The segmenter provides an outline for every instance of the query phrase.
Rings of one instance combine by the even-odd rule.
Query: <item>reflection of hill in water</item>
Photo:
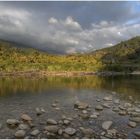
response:
[[[44,91],[49,89],[60,88],[64,88],[83,89],[97,89],[102,90],[104,89],[114,91],[128,95],[132,95],[140,98],[139,91],[140,93],[140,77],[136,76],[125,76],[107,77],[88,76],[86,77],[70,77],[72,78],[64,77],[58,77],[38,78],[1,78],[0,81],[0,93],[1,95],[5,95],[9,93],[16,93],[20,91],[29,92],[27,91],[35,93],[40,91]]]

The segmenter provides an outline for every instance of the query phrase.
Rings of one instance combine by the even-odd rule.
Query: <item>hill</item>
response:
[[[98,50],[91,53],[86,54],[82,54],[60,55],[55,55],[49,54],[45,52],[37,50],[38,49],[29,48],[23,45],[12,42],[1,40],[0,41],[0,72],[7,72],[28,71],[36,71],[57,72],[74,72],[72,71],[81,72],[95,72],[104,71],[131,72],[135,70],[139,70],[140,68],[140,37],[136,37],[129,40],[121,42],[115,46]]]
[[[123,41],[118,44],[114,46],[98,50],[94,52],[91,53],[94,55],[102,55],[101,60],[105,65],[106,63],[106,67],[113,70],[113,66],[115,71],[116,67],[117,68],[121,70],[121,69],[125,68],[131,71],[135,70],[139,70],[140,66],[140,36],[136,36],[138,37],[135,37],[126,41]]]

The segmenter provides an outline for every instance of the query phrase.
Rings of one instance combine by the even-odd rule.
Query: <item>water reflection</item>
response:
[[[119,93],[123,93],[124,95],[129,96],[127,95],[135,96],[135,98],[140,99],[140,93],[139,95],[140,87],[140,76],[124,76],[106,77],[90,76],[87,76],[83,77],[57,77],[37,78],[14,78],[8,77],[4,78],[0,78],[0,95],[3,96],[10,95],[15,93],[16,94],[22,92],[36,93],[45,91],[51,89],[60,88],[79,89],[87,89],[106,90],[115,91]]]

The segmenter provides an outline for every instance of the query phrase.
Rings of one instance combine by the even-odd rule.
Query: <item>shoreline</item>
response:
[[[16,71],[18,72],[14,71],[16,72],[0,72],[0,77],[12,77],[14,76],[19,77],[26,76],[24,77],[40,76],[46,77],[49,76],[64,76],[68,77],[75,76],[110,76],[125,75],[140,75],[140,72],[139,71],[137,72],[128,73],[124,72],[116,72],[110,71],[96,72],[88,71],[90,72],[86,71],[88,72],[84,71],[65,71],[57,72],[59,71],[55,72],[57,71],[52,72],[46,71]]]

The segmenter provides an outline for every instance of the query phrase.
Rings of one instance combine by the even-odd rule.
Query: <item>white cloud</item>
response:
[[[48,20],[49,24],[57,24],[58,23],[57,19],[56,19],[53,17],[52,17]]]
[[[16,41],[31,45],[35,47],[47,50],[52,50],[61,53],[68,53],[83,52],[90,51],[113,45],[123,40],[128,39],[134,36],[139,35],[140,35],[140,24],[134,24],[130,25],[120,24],[122,25],[112,22],[108,22],[104,20],[96,24],[94,23],[93,22],[89,28],[85,28],[83,29],[79,23],[70,16],[66,17],[66,19],[59,19],[52,17],[49,18],[47,24],[42,26],[41,24],[37,25],[37,23],[30,12],[22,10],[4,9],[0,9],[0,38],[10,39]]]
[[[81,29],[81,27],[79,23],[73,20],[73,19],[70,15],[69,18],[68,16],[64,22],[64,25],[68,26],[66,27],[71,27],[77,29]]]

